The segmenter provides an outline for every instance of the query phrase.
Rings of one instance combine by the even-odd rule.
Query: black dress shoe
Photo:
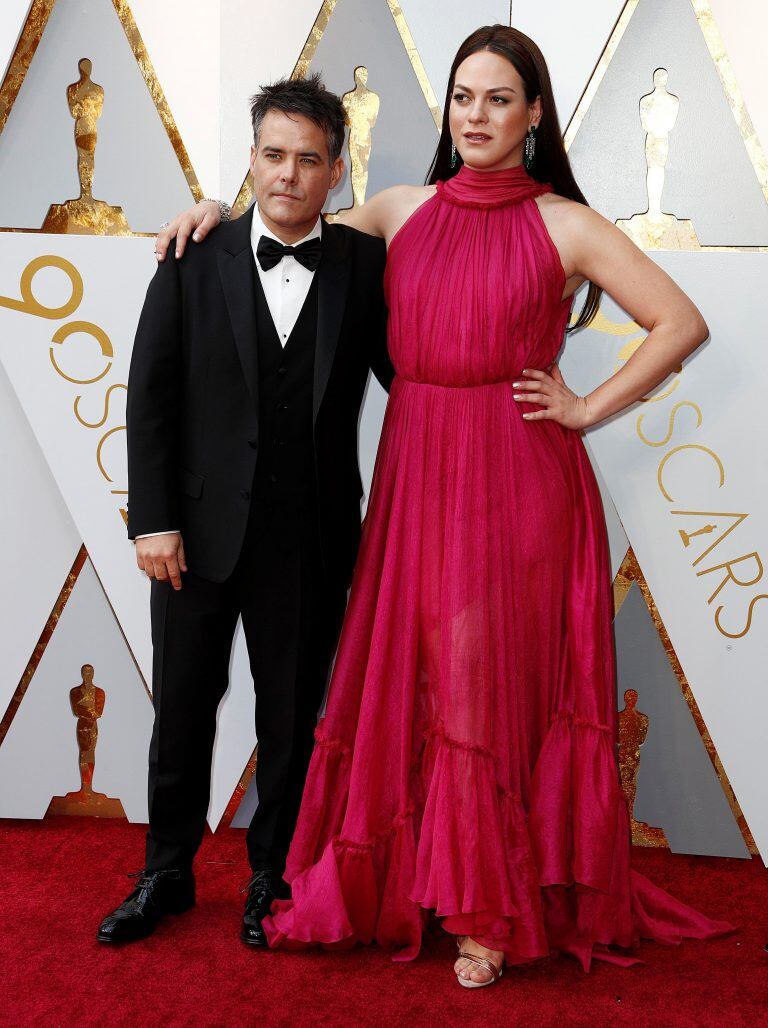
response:
[[[268,943],[261,921],[268,914],[274,898],[286,898],[289,894],[288,886],[270,870],[266,869],[254,873],[243,890],[247,892],[245,907],[240,935],[241,940],[249,945],[257,947],[267,947]]]
[[[142,872],[128,877],[138,877],[138,885],[122,904],[102,921],[97,934],[97,940],[107,943],[131,942],[150,935],[165,914],[181,914],[195,905],[195,880],[191,870],[170,869],[151,872]]]

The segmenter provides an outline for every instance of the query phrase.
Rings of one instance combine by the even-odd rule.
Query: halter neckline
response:
[[[522,164],[507,168],[490,171],[480,171],[463,164],[456,175],[446,180],[437,182],[437,189],[442,199],[460,206],[490,208],[512,204],[552,191],[552,185],[539,182],[530,175]]]

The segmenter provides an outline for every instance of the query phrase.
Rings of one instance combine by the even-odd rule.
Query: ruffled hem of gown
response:
[[[507,964],[524,964],[560,951],[574,955],[588,972],[593,958],[628,966],[640,962],[632,953],[642,937],[678,944],[683,937],[710,938],[735,930],[729,923],[708,919],[629,868],[629,827],[625,803],[617,781],[610,728],[563,713],[554,719],[543,742],[532,780],[529,817],[518,797],[498,786],[492,752],[449,738],[440,725],[427,732],[420,759],[411,771],[412,801],[373,833],[357,839],[341,835],[350,780],[351,751],[341,740],[327,737],[320,723],[298,827],[291,849],[285,876],[292,886],[292,900],[276,901],[264,925],[270,947],[296,949],[319,945],[331,949],[375,942],[393,951],[393,960],[412,960],[419,952],[427,911],[434,911],[450,934],[468,935],[487,947],[504,951]]]

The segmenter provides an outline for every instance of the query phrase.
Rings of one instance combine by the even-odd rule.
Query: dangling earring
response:
[[[536,127],[532,124],[526,137],[525,141],[523,162],[526,170],[530,171],[534,161],[536,142]]]
[[[457,150],[455,144],[456,143],[452,143],[451,152],[450,168],[455,168],[457,163]]]

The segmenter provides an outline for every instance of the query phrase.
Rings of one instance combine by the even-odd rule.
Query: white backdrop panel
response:
[[[218,197],[220,188],[219,150],[220,102],[220,0],[142,0],[132,0],[130,5],[132,13],[204,194]]]
[[[234,201],[248,169],[248,155],[252,140],[248,100],[258,88],[292,72],[320,9],[320,0],[293,0],[288,8],[278,0],[169,0],[161,5],[151,0],[132,0],[131,9],[204,194]]]
[[[768,411],[764,399],[768,360],[762,328],[768,317],[764,290],[768,259],[763,253],[653,253],[654,258],[698,304],[711,329],[711,340],[687,361],[673,393],[654,403],[638,404],[588,432],[589,440],[701,712],[763,858],[768,858],[768,807],[761,764],[768,731],[768,692],[765,687],[768,661],[768,555],[764,543],[768,526],[768,468],[761,453],[768,430]],[[567,383],[582,395],[610,374],[627,339],[586,329],[568,342],[560,364]],[[611,299],[603,300],[603,313],[614,322],[630,320]],[[672,384],[674,377],[654,394],[660,397]],[[736,515],[749,515],[739,525]]]
[[[151,658],[147,622],[148,580],[138,571],[120,510],[125,507],[127,483],[124,424],[126,385],[134,331],[149,279],[156,266],[152,240],[41,235],[16,233],[5,237],[0,262],[0,294],[5,298],[19,297],[21,275],[34,259],[63,259],[83,281],[83,298],[76,310],[63,319],[50,319],[0,306],[0,356],[37,437],[145,678],[150,680]],[[31,284],[35,299],[53,308],[72,296],[71,281],[64,269],[49,267],[38,272]],[[94,336],[78,331],[58,344],[51,337],[64,326],[88,322],[104,335],[115,356],[106,358]],[[69,378],[90,379],[107,370],[107,374],[89,385],[69,382],[53,368],[51,355]],[[99,464],[113,481],[105,479]]]
[[[0,493],[0,537],[4,542],[0,552],[0,580],[5,601],[0,626],[0,711],[5,711],[49,616],[81,545],[80,537],[4,369],[0,365],[0,458],[5,486]]]
[[[595,473],[602,500],[606,524],[610,555],[612,581],[614,579],[622,564],[629,548],[629,542],[617,512],[607,484],[597,461],[595,457],[588,439],[585,444]]]
[[[253,684],[242,625],[238,623],[230,664],[230,682],[228,690],[219,707],[217,718],[217,729],[214,751],[208,819],[211,829],[215,831],[256,744],[255,723],[255,702]]]
[[[287,5],[281,0],[223,0],[221,19],[221,93],[220,116],[221,162],[221,196],[231,202],[238,193],[248,169],[248,160],[252,137],[248,99],[261,86],[291,74],[304,46],[321,6],[320,0],[293,0]]]
[[[747,109],[765,153],[768,146],[768,77],[765,70],[765,42],[768,37],[768,5],[762,0],[711,0],[711,8]]]
[[[82,681],[81,666],[89,662],[94,668],[94,683],[106,691],[104,714],[99,720],[93,789],[119,799],[130,821],[147,821],[146,763],[152,719],[151,702],[91,564],[87,560],[0,750],[0,817],[43,818],[52,797],[80,789],[75,718],[71,710],[69,692]]]
[[[766,367],[752,328],[762,322],[759,255],[666,254],[658,259],[698,301],[713,330],[713,342],[687,365],[676,394],[647,409],[646,430],[661,437],[677,397],[698,403],[705,415],[698,430],[690,408],[680,409],[668,447],[649,448],[636,435],[637,408],[590,433],[588,441],[623,519],[733,785],[764,856],[768,853],[768,807],[757,762],[766,734],[764,623],[768,600],[756,602],[751,630],[743,639],[726,639],[712,624],[713,611],[722,601],[728,610],[749,589],[728,583],[711,605],[706,603],[720,572],[695,577],[698,569],[760,549],[756,533],[764,528],[767,481],[741,437],[749,392],[765,381]],[[0,355],[59,484],[41,467],[39,450],[10,404],[4,405],[2,427],[19,441],[8,456],[16,508],[0,510],[0,530],[8,527],[18,545],[8,559],[12,582],[24,581],[23,552],[42,532],[49,547],[44,588],[36,581],[40,610],[29,614],[27,633],[33,646],[83,535],[145,677],[150,667],[147,588],[134,563],[112,487],[124,488],[124,438],[120,430],[104,442],[101,456],[115,483],[109,485],[98,470],[94,450],[103,433],[123,423],[124,391],[112,392],[104,426],[90,430],[75,420],[72,404],[82,394],[80,413],[86,420],[100,419],[108,386],[125,382],[133,330],[153,264],[151,240],[85,239],[14,234],[4,236],[0,270],[0,295],[18,299],[20,273],[32,257],[47,253],[66,257],[84,274],[85,294],[77,312],[56,321],[0,306]],[[156,4],[135,0],[132,9],[205,192],[233,199],[246,170],[250,133],[246,99],[259,84],[291,72],[319,8],[319,0],[295,0],[289,13],[275,0],[201,0]],[[587,0],[581,5],[546,5],[541,11],[529,0],[513,0],[512,23],[535,38],[547,57],[564,128],[624,4],[616,0]],[[692,531],[704,526],[672,514],[654,479],[662,455],[679,443],[703,443],[722,458],[728,475],[721,490],[709,483],[697,509],[748,511],[751,515],[696,569],[690,564],[715,535],[695,536],[689,549],[681,548],[679,527]],[[216,826],[253,746],[253,693],[241,631],[232,654],[233,684],[220,709],[209,820]],[[458,5],[437,10],[425,0],[403,0],[404,13],[440,103],[453,50],[464,36],[483,21],[507,21],[508,5],[488,0],[469,19]],[[712,3],[753,118],[761,133],[768,113],[764,79],[755,52],[757,4],[752,0]],[[587,389],[611,372],[621,339],[586,332],[569,341],[562,367],[571,386]],[[59,378],[49,360],[52,349],[70,374],[84,377],[100,356],[96,342],[80,334],[52,346],[52,333],[74,319],[88,319],[106,330],[116,351],[111,371],[97,383],[79,386]],[[360,455],[367,496],[386,396],[373,382],[361,420]],[[699,487],[712,466],[700,450],[694,460],[671,459],[667,471],[675,488]],[[0,55],[12,51],[28,0],[6,0],[0,13]],[[61,271],[44,271],[34,281],[35,296],[67,298]],[[11,692],[32,649],[21,635],[0,689]],[[71,119],[65,114],[58,178],[72,179],[74,168]],[[613,570],[623,555],[621,526],[607,503]],[[96,160],[101,174],[106,171],[110,102]],[[30,693],[11,731],[23,731],[35,703]],[[45,202],[75,193],[51,185],[47,166]],[[726,347],[730,351],[728,389],[717,378]],[[126,188],[113,188],[110,180],[104,196],[116,203],[125,202]],[[110,20],[116,55],[124,58],[127,44]],[[1,628],[0,645],[11,638],[13,617]],[[99,17],[114,20],[112,4],[104,0]],[[56,89],[72,80],[69,71],[56,77]],[[618,318],[623,316],[606,299],[603,310]],[[57,0],[59,11],[76,11],[69,1]],[[760,425],[748,427],[752,435],[766,432]],[[164,156],[176,161],[164,139]],[[0,139],[8,152],[8,131]],[[747,561],[733,571],[747,573]]]
[[[0,258],[0,356],[95,567],[147,684],[151,681],[151,653],[148,581],[136,566],[133,546],[128,540],[120,507],[124,507],[126,490],[125,417],[125,391],[134,333],[148,282],[156,267],[152,240],[62,236],[16,233],[5,236]],[[217,821],[253,749],[253,690],[243,653],[234,663],[233,683],[220,715],[226,738],[216,748],[212,810]],[[65,317],[52,319],[37,315],[30,300],[23,312],[3,305],[21,296],[20,281],[24,269],[39,257],[67,261],[71,275],[81,275],[84,295],[77,309]],[[59,267],[41,269],[32,281],[32,292],[38,303],[52,308],[64,304],[73,293],[69,275]],[[60,343],[51,342],[55,332],[79,322],[91,323],[91,331],[101,331],[115,353],[110,362],[93,336],[79,330]],[[78,385],[63,378],[52,365],[51,355],[70,378],[88,379],[108,370],[96,383]],[[106,481],[98,461],[113,481]]]

